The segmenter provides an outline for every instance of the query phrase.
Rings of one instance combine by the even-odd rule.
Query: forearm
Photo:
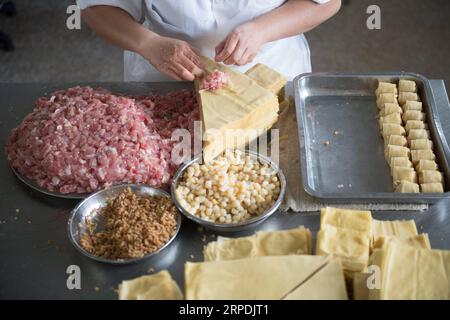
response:
[[[137,53],[141,53],[149,43],[155,39],[158,35],[154,33],[137,22],[125,11],[119,8],[111,6],[93,6],[82,11],[82,16],[84,20],[94,32],[112,44],[126,50],[132,51]]]
[[[317,4],[309,0],[288,0],[285,4],[276,9],[253,20],[253,21],[261,32],[264,33],[265,42],[269,42],[292,36],[306,32],[314,28],[330,18],[338,12],[341,4],[341,0],[332,0],[325,4]]]

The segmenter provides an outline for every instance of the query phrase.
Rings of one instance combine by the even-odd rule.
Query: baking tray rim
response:
[[[342,202],[343,201],[383,201],[386,203],[405,203],[432,204],[444,198],[450,198],[450,191],[443,193],[406,193],[384,192],[359,193],[343,193],[323,192],[312,189],[308,182],[308,171],[305,167],[306,159],[305,130],[303,113],[300,107],[300,88],[299,83],[306,78],[321,76],[322,77],[340,77],[344,78],[351,77],[411,77],[420,80],[424,85],[425,93],[429,102],[429,107],[431,111],[431,118],[441,144],[447,164],[449,163],[450,155],[450,148],[443,131],[441,122],[437,115],[436,104],[429,79],[420,74],[412,72],[401,71],[399,72],[371,72],[367,73],[357,72],[321,72],[303,73],[294,78],[293,83],[296,109],[297,123],[299,134],[301,175],[303,187],[306,193],[313,197],[330,201]]]

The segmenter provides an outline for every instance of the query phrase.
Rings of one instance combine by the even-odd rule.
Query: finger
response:
[[[190,60],[195,66],[203,72],[203,71],[205,67],[203,62],[200,57],[200,55],[197,51],[197,50],[191,47],[189,47],[184,54],[186,58]]]
[[[235,34],[237,33],[232,32],[227,38],[226,42],[224,47],[218,55],[217,58],[218,62],[221,62],[227,59],[234,51],[238,43],[239,39],[239,37]]]
[[[190,58],[185,55],[181,55],[183,56],[180,56],[180,64],[191,73],[195,76],[199,77],[203,75],[203,70],[198,67]]]
[[[172,70],[172,69],[168,63],[163,63],[162,65],[156,68],[159,72],[168,76],[173,79],[178,81],[182,81],[182,79],[178,76],[176,72]]]
[[[179,63],[175,63],[171,66],[171,70],[175,72],[179,78],[183,79],[181,80],[193,81],[195,78],[195,76],[182,65]]]
[[[233,54],[228,59],[223,62],[226,64],[231,64],[240,65],[240,63],[243,57],[247,50],[247,48],[240,43],[242,42],[239,42]]]
[[[240,61],[238,61],[238,65],[241,66],[245,65],[249,63],[254,59],[255,56],[256,55],[251,53],[247,50],[242,57]]]
[[[183,79],[178,76],[176,72],[175,72],[170,69],[165,69],[167,70],[161,71],[161,72],[173,79],[178,81],[182,81]]]
[[[223,49],[225,45],[226,41],[226,39],[225,39],[219,43],[216,47],[215,50],[215,55],[216,53],[215,58],[216,62],[218,62],[218,55]]]

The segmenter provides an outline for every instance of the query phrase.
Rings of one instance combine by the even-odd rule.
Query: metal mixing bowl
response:
[[[220,232],[235,232],[245,230],[254,227],[268,218],[278,210],[284,198],[286,187],[286,180],[281,170],[276,163],[269,158],[253,151],[246,150],[248,151],[243,151],[243,153],[262,163],[268,164],[272,169],[276,171],[280,182],[280,192],[278,197],[271,207],[264,213],[249,220],[237,223],[218,223],[207,221],[188,212],[180,203],[176,197],[176,193],[175,193],[179,180],[182,179],[184,173],[190,165],[201,160],[201,156],[197,156],[192,160],[180,167],[174,176],[171,186],[172,199],[177,207],[185,216],[206,228]]]
[[[126,264],[138,262],[151,257],[159,253],[166,248],[167,248],[177,235],[181,225],[181,214],[177,211],[177,226],[174,234],[169,241],[156,251],[139,258],[114,260],[96,256],[88,252],[81,246],[80,241],[82,235],[86,232],[88,226],[86,222],[87,219],[97,223],[97,231],[100,231],[104,224],[104,218],[98,213],[98,209],[106,206],[108,200],[112,199],[125,189],[129,188],[134,192],[140,195],[162,196],[170,198],[169,194],[163,190],[145,185],[127,184],[121,184],[101,190],[93,194],[78,204],[72,211],[68,221],[68,235],[70,240],[77,250],[87,257],[100,262],[112,264]]]

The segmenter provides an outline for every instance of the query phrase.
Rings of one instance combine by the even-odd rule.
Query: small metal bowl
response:
[[[181,205],[176,196],[176,190],[179,180],[182,179],[184,173],[191,164],[201,161],[201,156],[197,156],[192,160],[180,167],[174,176],[171,187],[172,200],[179,210],[188,218],[208,229],[220,232],[236,232],[245,230],[256,226],[274,214],[279,208],[284,198],[286,187],[286,180],[281,170],[276,163],[269,158],[250,150],[245,150],[243,153],[262,163],[268,164],[272,169],[276,171],[280,182],[280,192],[275,202],[267,211],[260,215],[249,220],[238,223],[216,223],[202,219],[190,213]]]
[[[161,196],[171,198],[168,193],[160,189],[145,185],[129,184],[120,184],[99,191],[91,195],[78,204],[72,211],[68,221],[68,235],[70,240],[77,250],[88,257],[99,262],[119,265],[139,262],[156,255],[169,246],[171,242],[175,239],[180,229],[181,223],[181,214],[177,211],[177,226],[174,234],[169,241],[156,251],[139,258],[114,260],[96,256],[88,252],[81,246],[80,241],[81,236],[87,231],[87,227],[86,220],[87,218],[97,223],[97,229],[101,229],[104,223],[103,219],[98,213],[98,209],[106,206],[108,200],[112,199],[125,189],[129,188],[134,192],[141,195]]]

